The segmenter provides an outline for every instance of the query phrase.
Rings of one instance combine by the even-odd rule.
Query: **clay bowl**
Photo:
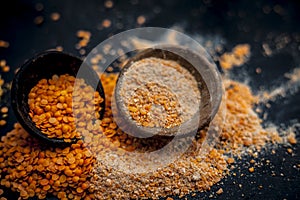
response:
[[[32,87],[34,87],[38,82],[40,80],[44,78],[49,79],[55,74],[59,75],[66,74],[72,75],[76,77],[77,73],[83,63],[81,59],[70,54],[53,50],[49,50],[38,54],[33,57],[25,62],[20,68],[14,78],[12,83],[11,94],[11,104],[16,117],[19,122],[26,131],[32,135],[38,138],[47,143],[54,144],[66,144],[65,140],[58,138],[49,138],[44,134],[37,128],[29,115],[28,95]],[[85,70],[84,77],[77,76],[84,79],[86,83],[90,85],[96,85],[96,89],[103,98],[105,98],[103,88],[101,83],[96,73],[88,66],[84,66]],[[100,105],[102,108],[100,112],[100,117],[102,117],[104,113],[105,107],[105,100]],[[75,143],[77,139],[72,139],[71,143]],[[85,77],[89,77],[88,79]]]
[[[165,46],[161,47],[156,47],[143,50],[134,56],[125,64],[120,73],[117,82],[114,93],[113,110],[115,117],[115,119],[119,127],[129,134],[142,138],[154,136],[182,136],[189,135],[200,129],[201,129],[208,125],[217,113],[222,97],[222,83],[220,75],[214,62],[206,55],[197,54],[190,50],[189,49],[177,46]],[[123,82],[125,72],[131,67],[132,63],[145,58],[148,58],[153,57],[176,61],[178,63],[193,75],[197,82],[201,97],[199,108],[200,114],[198,112],[188,120],[182,123],[181,125],[169,128],[153,127],[147,127],[137,124],[128,113],[127,109],[124,105],[124,101],[120,92],[121,83]]]

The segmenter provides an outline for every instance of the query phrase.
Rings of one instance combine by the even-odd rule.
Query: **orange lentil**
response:
[[[52,12],[50,16],[53,21],[58,21],[60,18],[60,14],[58,12],[54,12],[53,14]]]
[[[73,86],[75,82],[75,77],[66,74],[61,76],[53,75],[51,79],[41,79],[36,86],[32,88],[28,96],[28,102],[30,109],[30,116],[40,130],[50,138],[62,138],[69,142],[74,138],[80,139],[80,132],[75,130],[76,129],[72,106]],[[92,99],[95,107],[93,111],[90,107],[93,105],[87,104],[78,104],[76,116],[80,116],[79,125],[83,130],[87,124],[80,122],[86,120],[86,115],[91,117],[96,109],[95,117],[99,117],[99,112],[101,109],[99,105],[103,100],[100,96],[98,92],[95,92],[95,99]],[[76,93],[77,97],[82,98],[86,98],[88,91],[93,91],[91,86],[85,84],[84,79],[79,79],[80,84],[79,89]],[[78,32],[79,36],[86,37],[86,33]]]
[[[2,40],[0,40],[0,47],[7,48],[9,47],[9,42]]]
[[[102,21],[102,26],[105,28],[109,28],[111,25],[111,21],[108,19],[106,19]]]
[[[248,169],[250,173],[254,172],[254,167],[251,167]]]

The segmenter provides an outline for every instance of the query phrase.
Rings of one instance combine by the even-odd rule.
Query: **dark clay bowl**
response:
[[[16,117],[19,122],[27,132],[36,137],[47,143],[56,144],[67,144],[63,139],[55,138],[49,138],[44,134],[37,128],[29,115],[28,95],[30,91],[38,82],[40,80],[44,78],[49,79],[55,74],[60,75],[67,74],[72,75],[76,77],[77,73],[79,69],[82,64],[82,60],[79,58],[69,54],[53,50],[49,50],[38,54],[24,63],[20,68],[14,78],[12,83],[11,94],[11,104]],[[102,85],[96,73],[91,69],[87,66],[83,66],[88,70],[85,70],[87,74],[83,75],[86,77],[88,74],[89,79],[82,77],[78,76],[85,79],[86,83],[90,85],[97,85],[96,89],[105,100],[104,91]],[[100,113],[100,119],[103,115],[105,110],[105,101],[103,101],[100,106],[102,107]],[[77,139],[72,139],[72,143],[76,142]]]
[[[165,46],[161,48],[161,47],[150,48],[138,53],[127,62],[120,73],[116,85],[113,105],[117,109],[113,109],[118,126],[126,132],[140,138],[155,136],[182,136],[189,135],[209,124],[216,114],[219,108],[222,97],[222,81],[216,66],[214,62],[206,55],[195,54],[195,53],[185,48],[177,46]],[[197,82],[201,97],[201,101],[199,107],[200,115],[196,113],[190,120],[183,122],[180,126],[176,126],[171,128],[149,127],[145,127],[137,124],[128,114],[122,105],[124,103],[120,94],[119,94],[121,82],[125,73],[130,67],[132,63],[148,57],[155,57],[175,61],[188,70],[195,78]]]

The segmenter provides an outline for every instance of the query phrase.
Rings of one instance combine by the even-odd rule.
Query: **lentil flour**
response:
[[[127,115],[137,122],[138,125],[149,127],[160,127],[169,128],[180,125],[182,123],[188,120],[194,115],[199,112],[200,102],[200,92],[198,88],[197,82],[190,72],[176,62],[171,60],[166,60],[159,58],[150,57],[134,62],[126,71],[123,75],[123,79],[121,79],[120,83],[121,109],[126,111]]]

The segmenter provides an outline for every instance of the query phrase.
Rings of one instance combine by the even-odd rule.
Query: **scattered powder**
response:
[[[240,66],[242,65],[249,59],[250,55],[250,46],[247,44],[242,44],[235,46],[232,51],[233,52],[225,53],[219,58],[220,66],[225,70],[231,69],[232,67],[236,66]]]
[[[295,68],[290,72],[283,75],[290,80],[278,86],[272,90],[270,91],[263,91],[259,93],[260,101],[260,103],[265,103],[267,107],[268,105],[267,103],[270,101],[274,101],[279,97],[286,97],[290,95],[292,95],[298,91],[299,91],[300,85],[300,68]]]
[[[290,73],[286,73],[285,76],[286,77],[290,79],[290,81],[288,82],[295,83],[300,81],[300,68],[296,68]]]
[[[264,54],[267,56],[271,56],[273,52],[272,51],[268,44],[266,43],[265,42],[262,46],[263,50],[264,50]]]
[[[135,48],[139,49],[143,49],[151,47],[153,44],[153,43],[147,40],[144,40],[136,37],[132,37],[130,42]],[[130,45],[125,42],[123,42],[123,46],[128,46]]]

